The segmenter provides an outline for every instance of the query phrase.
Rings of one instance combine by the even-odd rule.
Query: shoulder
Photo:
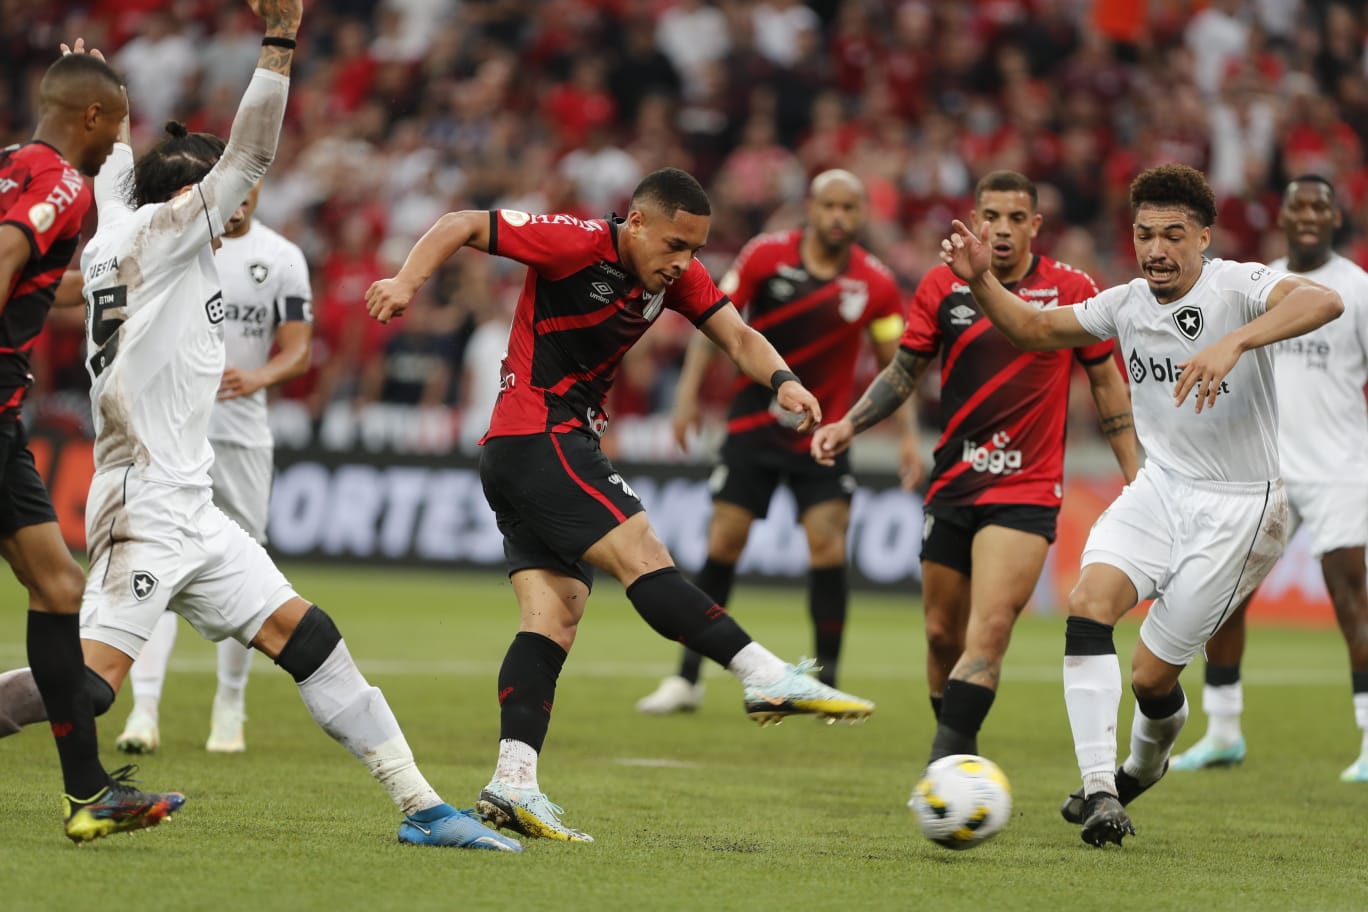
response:
[[[284,264],[292,266],[302,264],[307,266],[307,260],[303,251],[298,245],[270,227],[257,222],[253,226],[252,233],[262,232],[260,241],[264,249],[269,250],[274,257]]]
[[[929,296],[938,301],[951,294],[959,292],[968,293],[968,288],[945,264],[938,264],[925,274],[916,289],[916,297],[924,300]]]
[[[1037,271],[1041,276],[1059,287],[1062,297],[1073,297],[1079,300],[1096,295],[1100,292],[1098,284],[1087,272],[1064,262],[1041,255]]]
[[[773,265],[797,253],[799,232],[768,232],[756,236],[745,244],[737,257],[737,264],[743,268],[754,269]]]

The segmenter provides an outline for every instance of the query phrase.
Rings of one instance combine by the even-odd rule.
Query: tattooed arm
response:
[[[248,0],[249,7],[264,21],[266,37],[295,39],[302,17],[302,0]],[[289,77],[293,54],[293,49],[263,44],[257,66],[283,76]]]
[[[1132,482],[1139,470],[1139,446],[1132,415],[1129,391],[1113,358],[1108,359],[1085,367],[1090,382],[1092,395],[1100,417],[1101,428],[1111,447],[1127,483]]]
[[[891,415],[909,398],[930,362],[930,357],[899,349],[898,353],[873,381],[856,404],[844,418],[833,424],[819,429],[814,436],[811,452],[815,460],[824,465],[834,465],[834,457],[848,448],[854,436]]]

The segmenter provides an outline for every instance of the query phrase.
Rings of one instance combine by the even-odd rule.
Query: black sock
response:
[[[516,635],[506,654],[498,676],[498,692],[501,712],[500,738],[525,742],[540,753],[546,736],[555,695],[557,680],[567,656],[566,650],[552,640],[540,634],[524,631]]]
[[[1153,720],[1160,720],[1170,718],[1182,708],[1185,700],[1185,695],[1180,683],[1176,682],[1172,690],[1166,695],[1156,698],[1141,698],[1138,694],[1134,694],[1136,698],[1138,710],[1147,718]]]
[[[722,606],[683,578],[676,568],[668,567],[642,575],[626,589],[626,594],[636,610],[658,634],[682,644],[725,666],[752,640]]]
[[[717,604],[724,606],[728,603],[736,572],[736,565],[721,562],[709,557],[694,579],[694,585]],[[700,679],[703,654],[686,647],[683,651],[679,672],[679,676],[694,684]]]
[[[942,757],[958,753],[977,754],[977,734],[994,701],[995,693],[992,689],[966,681],[950,679],[945,686],[936,734],[933,742],[930,760],[934,761]]]
[[[1113,627],[1091,619],[1079,616],[1069,616],[1066,621],[1066,633],[1065,656],[1116,655]]]
[[[1368,671],[1351,671],[1351,680],[1352,692],[1355,694],[1364,693],[1368,693]]]
[[[28,615],[27,634],[27,653],[34,680],[39,688],[58,750],[66,794],[78,799],[91,798],[111,781],[99,760],[97,735],[91,698],[86,686],[86,670],[80,644],[78,615],[31,611]]]
[[[808,576],[808,590],[809,612],[814,627],[816,659],[820,669],[818,676],[823,683],[834,686],[848,608],[848,589],[846,567],[842,566],[810,569]]]
[[[934,694],[930,694],[929,698],[934,717],[937,722],[940,721],[944,697],[942,695]]]
[[[1227,686],[1236,684],[1240,682],[1240,665],[1218,665],[1207,663],[1204,674],[1204,683],[1208,686]]]

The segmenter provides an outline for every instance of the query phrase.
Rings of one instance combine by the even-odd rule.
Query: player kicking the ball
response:
[[[1288,502],[1279,474],[1272,343],[1304,334],[1338,317],[1344,307],[1337,293],[1314,282],[1256,264],[1203,259],[1216,215],[1214,195],[1202,174],[1184,165],[1165,165],[1142,172],[1131,185],[1134,250],[1144,278],[1108,290],[1076,306],[1038,310],[1005,289],[989,271],[990,251],[982,239],[957,220],[942,247],[942,259],[967,285],[982,309],[1016,346],[1028,350],[1074,347],[1107,338],[1118,338],[1131,375],[1135,426],[1148,463],[1095,524],[1084,549],[1080,579],[1069,598],[1063,673],[1065,700],[1084,786],[1063,804],[1065,819],[1081,824],[1083,841],[1100,846],[1136,832],[1124,806],[1161,777],[1189,709],[1178,678],[1187,663],[1269,571],[1286,545]],[[1115,734],[1122,686],[1112,626],[1142,599],[1155,599],[1143,623],[1132,661],[1132,690],[1137,700],[1129,756],[1118,771]]]
[[[323,610],[298,596],[258,543],[211,501],[209,419],[225,371],[224,304],[212,253],[229,220],[272,162],[287,99],[294,37],[302,16],[301,0],[248,0],[267,25],[262,52],[227,141],[169,124],[170,135],[134,165],[130,147],[118,144],[95,181],[100,227],[82,255],[88,317],[87,336],[96,434],[95,465],[85,516],[91,563],[81,614],[82,646],[98,711],[107,710],[147,638],[167,608],[183,616],[206,638],[216,641],[232,637],[263,652],[294,677],[307,709],[324,730],[364,763],[406,816],[399,829],[399,842],[520,852],[520,844],[489,829],[472,813],[447,806],[425,780],[383,694],[362,676],[332,620]],[[6,681],[3,715],[31,722],[45,717],[33,686],[25,697],[23,670]],[[120,830],[104,827],[100,808],[69,800],[68,835],[79,842]],[[131,176],[131,201],[120,197]]]

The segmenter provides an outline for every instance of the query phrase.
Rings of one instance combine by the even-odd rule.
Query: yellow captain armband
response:
[[[869,324],[871,338],[876,342],[881,343],[900,339],[904,331],[905,325],[902,315],[892,314],[873,321]]]

